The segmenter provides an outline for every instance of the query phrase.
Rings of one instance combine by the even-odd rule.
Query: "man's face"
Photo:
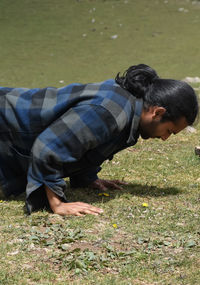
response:
[[[154,107],[150,107],[148,111],[143,111],[140,122],[139,128],[141,136],[143,139],[156,138],[161,138],[162,140],[166,140],[172,134],[176,134],[181,131],[186,127],[188,126],[188,124],[185,118],[183,117],[176,121],[177,122],[168,121],[162,122],[162,117],[165,113],[165,109],[161,107],[155,106]]]

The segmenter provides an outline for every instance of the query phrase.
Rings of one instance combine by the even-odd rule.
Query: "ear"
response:
[[[166,111],[167,110],[163,107],[155,106],[153,109],[152,119],[157,120],[161,120],[162,118],[162,117]]]

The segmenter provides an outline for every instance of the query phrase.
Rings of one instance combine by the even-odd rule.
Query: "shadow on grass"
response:
[[[0,200],[7,201],[25,201],[26,195],[27,194],[23,193],[17,196],[12,195],[8,197],[5,197],[5,196],[2,191],[1,189],[0,191]]]
[[[116,197],[127,195],[133,196],[150,197],[161,197],[175,195],[182,193],[182,190],[178,188],[174,187],[165,187],[151,186],[138,184],[134,184],[130,183],[121,190],[110,189],[106,191],[102,191],[95,189],[84,188],[72,189],[66,193],[67,198],[71,201],[82,201],[88,203],[101,202],[105,203],[111,199],[113,199]],[[104,196],[103,192],[104,192],[110,196]],[[103,197],[104,199],[101,198]]]
[[[147,185],[135,184],[130,183],[126,188],[127,188],[126,191],[133,194],[133,195],[142,196],[161,196],[176,195],[182,192],[182,190],[178,188],[174,187],[159,187],[154,185],[154,186]]]
[[[174,187],[163,187],[143,185],[139,184],[134,184],[130,183],[126,186],[123,186],[123,189],[121,190],[110,189],[106,191],[101,191],[96,189],[84,188],[78,188],[76,189],[67,187],[68,189],[65,194],[69,202],[74,202],[79,201],[87,203],[93,203],[97,202],[105,203],[112,199],[122,196],[125,198],[133,196],[150,197],[161,197],[175,195],[182,193],[181,189]],[[26,196],[24,192],[17,197],[11,196],[6,199],[0,191],[0,199],[8,202],[15,201],[25,201]],[[26,207],[24,207],[24,211],[26,214]],[[104,192],[108,195],[106,197],[104,194]]]

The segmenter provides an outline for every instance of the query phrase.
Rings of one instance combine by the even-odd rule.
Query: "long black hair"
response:
[[[143,64],[133,66],[129,67],[121,77],[119,72],[115,79],[116,83],[120,85],[123,88],[127,90],[137,98],[143,98],[144,102],[144,108],[147,109],[151,106],[157,106],[164,107],[166,111],[162,119],[164,121],[172,121],[174,122],[184,116],[187,121],[188,125],[192,125],[194,122],[198,114],[198,100],[196,95],[192,87],[183,81],[170,79],[162,79],[157,75],[156,71],[147,65]]]

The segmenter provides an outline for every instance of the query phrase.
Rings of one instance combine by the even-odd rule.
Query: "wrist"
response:
[[[65,203],[61,202],[51,207],[52,210],[54,214],[62,215],[66,215],[65,214],[64,208],[66,207],[63,207]]]
[[[54,213],[55,213],[63,206],[63,202],[59,200],[60,201],[55,201],[52,203],[51,204],[49,203],[51,208]]]
[[[61,207],[63,203],[60,198],[60,197],[57,196],[50,188],[45,185],[46,194],[47,196],[50,207],[54,213]]]

